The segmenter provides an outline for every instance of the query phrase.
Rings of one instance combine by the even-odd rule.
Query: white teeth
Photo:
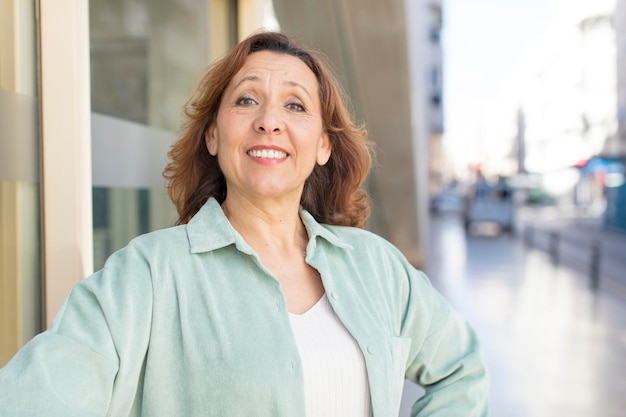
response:
[[[275,150],[267,150],[263,149],[265,150],[252,150],[248,151],[248,154],[252,157],[256,158],[273,159],[282,159],[286,158],[287,154],[284,152],[279,151]]]

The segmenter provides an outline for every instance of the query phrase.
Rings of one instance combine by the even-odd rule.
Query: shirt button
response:
[[[335,292],[331,292],[331,298],[335,299],[333,300],[338,300],[339,298],[338,294]]]
[[[371,345],[367,347],[367,351],[368,353],[373,355],[374,353],[375,355],[376,350],[374,346]]]

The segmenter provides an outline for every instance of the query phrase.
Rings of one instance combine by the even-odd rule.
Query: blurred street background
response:
[[[533,236],[504,233],[492,225],[483,225],[467,233],[461,212],[456,208],[449,206],[431,217],[430,241],[432,250],[426,269],[433,283],[468,320],[478,332],[491,377],[490,407],[492,416],[503,417],[601,416],[621,417],[626,407],[626,288],[624,281],[626,266],[626,236],[610,232],[606,234],[598,223],[590,220],[568,219],[563,214],[547,213],[540,217],[533,211],[519,221],[519,231],[533,225]],[[586,242],[597,239],[619,251],[605,255],[601,263],[600,283],[594,282],[589,249]],[[401,416],[409,416],[411,403],[422,394],[422,389],[406,382]],[[555,232],[562,235],[561,249],[556,257],[547,237]]]
[[[451,0],[445,2],[444,55],[444,121],[440,144],[431,138],[428,253],[424,267],[436,286],[475,327],[480,335],[492,379],[491,415],[498,417],[624,416],[626,407],[626,190],[624,178],[626,150],[626,1],[536,1],[499,3],[494,1],[466,2]],[[409,416],[409,406],[422,390],[407,382],[402,415]]]
[[[246,36],[259,29],[282,30],[325,54],[346,90],[355,118],[365,123],[378,155],[366,185],[372,198],[372,215],[367,227],[394,243],[416,267],[426,270],[433,283],[478,330],[492,377],[491,405],[493,417],[626,416],[626,111],[626,0],[165,0],[0,0],[0,347],[0,367],[29,339],[47,327],[71,288],[137,235],[173,225],[177,215],[167,196],[161,174],[180,123],[181,110],[206,67]],[[402,416],[421,390],[407,383]]]

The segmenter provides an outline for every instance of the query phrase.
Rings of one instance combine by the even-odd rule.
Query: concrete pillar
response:
[[[53,0],[40,0],[41,65],[41,114],[44,226],[45,319],[48,324],[56,314],[72,287],[80,280],[93,271],[91,174],[89,40],[89,24],[88,3],[83,0],[69,0],[61,2]]]
[[[274,6],[282,31],[303,39],[309,45],[321,51],[329,57],[352,101],[358,118],[365,121],[371,138],[376,144],[377,160],[368,184],[373,200],[373,213],[369,228],[390,240],[416,265],[421,266],[425,255],[426,203],[427,195],[426,190],[425,141],[415,124],[416,100],[411,97],[412,69],[409,63],[408,52],[410,45],[407,33],[407,9],[403,0],[384,2],[373,0],[337,0],[307,1],[275,0]],[[414,158],[423,154],[419,162]]]

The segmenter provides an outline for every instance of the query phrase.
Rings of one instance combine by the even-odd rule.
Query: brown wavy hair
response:
[[[205,133],[217,117],[223,92],[250,54],[260,51],[269,51],[294,56],[303,61],[315,75],[319,84],[323,127],[328,133],[331,144],[331,157],[325,165],[316,165],[304,186],[300,204],[320,223],[364,227],[370,212],[369,197],[363,186],[372,164],[371,144],[363,126],[355,124],[346,105],[344,92],[330,68],[318,54],[302,47],[284,34],[276,32],[261,32],[252,35],[241,42],[223,58],[211,65],[183,109],[183,122],[178,140],[173,145],[168,153],[170,160],[164,171],[169,196],[175,205],[179,215],[178,224],[186,224],[211,196],[221,203],[225,200],[227,192],[226,181],[215,156],[210,155],[205,144]]]

